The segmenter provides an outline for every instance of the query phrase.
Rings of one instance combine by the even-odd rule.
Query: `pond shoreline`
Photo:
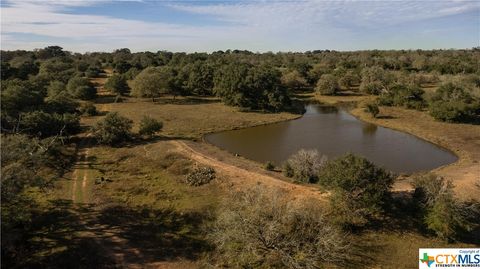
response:
[[[451,152],[458,157],[457,161],[442,166],[429,171],[453,181],[456,193],[461,199],[468,200],[480,200],[480,187],[477,186],[480,184],[480,126],[476,125],[447,123],[436,121],[425,112],[396,107],[380,107],[380,114],[384,118],[373,118],[363,110],[362,105],[366,102],[373,100],[376,97],[368,96],[357,96],[353,97],[337,96],[336,97],[315,95],[311,98],[322,103],[333,105],[337,105],[343,103],[356,103],[356,107],[348,111],[351,115],[362,121],[405,133],[412,135],[420,139],[430,142]]]

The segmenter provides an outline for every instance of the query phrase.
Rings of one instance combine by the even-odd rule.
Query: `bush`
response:
[[[392,87],[386,92],[382,93],[379,98],[379,102],[381,105],[392,106],[400,106],[411,109],[416,109],[421,110],[425,105],[425,101],[422,96],[423,96],[424,92],[420,87],[413,85],[396,84]]]
[[[284,176],[289,177],[293,177],[294,173],[293,169],[289,163],[287,162],[286,161],[283,165],[283,172]]]
[[[74,77],[69,80],[67,86],[67,91],[72,94],[73,97],[84,100],[90,100],[95,98],[96,96],[96,88],[90,83],[89,79],[81,77]]]
[[[365,112],[371,113],[372,117],[376,118],[380,111],[378,105],[374,102],[370,102],[372,103],[367,103],[365,106]]]
[[[21,131],[28,134],[33,135],[40,137],[47,137],[61,134],[66,135],[74,134],[80,131],[80,125],[78,116],[71,114],[67,113],[63,114],[52,113],[52,114],[41,111],[34,111],[32,112],[24,113],[21,118],[20,125]]]
[[[460,101],[435,101],[430,104],[429,112],[431,116],[437,120],[448,122],[468,122],[475,121],[480,111],[480,106],[478,103],[470,104]]]
[[[98,114],[98,112],[94,104],[90,102],[86,102],[88,103],[84,103],[80,108],[80,112],[84,115],[89,116],[94,116]]]
[[[423,214],[423,218],[427,228],[435,233],[440,239],[450,240],[454,239],[460,231],[466,230],[470,230],[473,224],[468,221],[467,217],[469,214],[464,206],[455,200],[453,190],[453,186],[452,182],[432,174],[428,174],[414,179],[413,184],[415,188],[414,196]]]
[[[114,145],[115,144],[124,142],[130,139],[132,135],[131,130],[133,122],[129,119],[121,116],[116,112],[109,112],[103,120],[101,120],[94,126],[93,131],[95,137],[100,144]]]
[[[218,255],[224,266],[230,268],[318,268],[331,267],[333,263],[342,266],[349,254],[349,246],[347,236],[330,224],[319,206],[313,204],[308,204],[289,202],[284,193],[262,187],[257,187],[244,193],[236,194],[220,213],[214,225],[212,230],[209,234],[216,246]]]
[[[269,171],[273,171],[275,168],[275,166],[273,162],[269,161],[265,163],[264,168]]]
[[[370,82],[366,83],[362,82],[360,85],[360,91],[364,93],[377,95],[381,93],[385,88],[381,82]]]
[[[215,179],[216,175],[215,171],[212,167],[200,166],[202,167],[197,167],[191,172],[186,176],[185,181],[188,185],[193,186],[200,186],[206,184],[207,184],[214,179]]]
[[[128,93],[130,89],[127,83],[127,82],[126,78],[122,75],[112,75],[106,82],[104,86],[104,88],[110,91],[115,94],[122,95]]]
[[[163,128],[163,124],[162,122],[150,117],[146,116],[144,116],[140,122],[139,133],[141,135],[153,136],[154,134],[158,132]]]
[[[315,90],[321,94],[324,95],[333,95],[337,94],[340,89],[338,83],[337,78],[333,75],[329,74],[325,74],[320,77],[320,78],[317,83]]]
[[[95,87],[91,86],[79,86],[72,91],[70,92],[74,98],[77,98],[83,100],[92,100],[96,98],[96,96],[97,92]]]
[[[331,198],[331,204],[334,209],[335,215],[339,221],[346,225],[353,225],[360,226],[366,223],[368,218],[381,213],[385,201],[389,196],[389,192],[394,179],[393,175],[383,169],[376,166],[365,158],[356,156],[352,154],[348,154],[329,162],[323,167],[318,175],[319,183],[323,186],[333,191]]]
[[[287,161],[288,169],[290,171],[286,172],[292,176],[295,179],[301,182],[309,183],[313,183],[317,181],[317,175],[319,171],[326,162],[326,157],[319,154],[317,150],[309,150],[301,149],[295,154],[290,157]]]

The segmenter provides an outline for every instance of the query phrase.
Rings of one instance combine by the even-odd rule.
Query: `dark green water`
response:
[[[332,158],[349,152],[360,155],[389,170],[396,172],[407,173],[430,170],[456,161],[457,157],[449,151],[438,146],[408,134],[360,121],[342,109],[317,105],[307,105],[305,114],[300,118],[296,120],[238,130],[209,134],[205,138],[208,142],[228,151],[259,162],[272,161],[279,165],[300,149],[317,149],[320,153]]]

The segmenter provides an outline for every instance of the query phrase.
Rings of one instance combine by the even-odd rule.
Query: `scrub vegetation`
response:
[[[407,268],[417,265],[417,247],[470,247],[478,244],[480,211],[476,194],[480,193],[480,184],[474,182],[479,161],[480,53],[478,49],[425,51],[310,51],[302,53],[256,53],[238,50],[217,51],[212,53],[132,52],[125,48],[113,52],[71,53],[55,45],[33,51],[1,51],[1,97],[2,143],[1,160],[2,268],[116,268],[120,266],[174,268],[220,267],[231,268]],[[362,157],[349,154],[328,160],[320,152],[304,149],[289,158],[280,170],[272,163],[260,164],[214,149],[199,140],[207,133],[295,119],[301,115],[304,100],[311,97],[324,102],[356,102],[352,113],[367,121],[409,132],[452,149],[461,158],[456,164],[407,179],[413,185],[405,189],[396,188],[397,176]]]

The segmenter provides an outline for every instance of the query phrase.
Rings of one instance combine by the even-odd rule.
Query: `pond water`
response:
[[[272,161],[279,166],[292,154],[301,149],[316,149],[330,159],[344,154],[348,152],[363,156],[377,164],[391,171],[399,173],[407,173],[430,170],[456,161],[457,157],[449,151],[412,135],[360,121],[341,108],[311,104],[306,106],[306,113],[299,119],[267,125],[210,134],[205,136],[206,141],[228,151],[262,163]]]

